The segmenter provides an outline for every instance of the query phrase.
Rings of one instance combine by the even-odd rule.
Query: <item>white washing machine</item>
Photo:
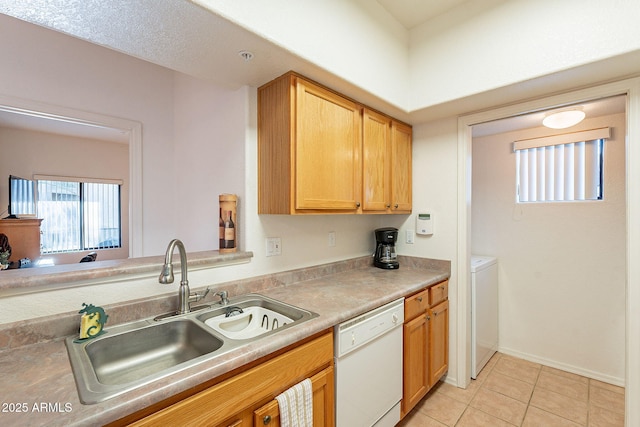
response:
[[[472,305],[471,314],[471,340],[472,378],[476,379],[478,374],[497,350],[498,346],[498,266],[496,257],[471,255],[471,301]]]

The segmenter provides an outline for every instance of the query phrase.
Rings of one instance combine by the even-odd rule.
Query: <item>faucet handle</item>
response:
[[[196,292],[190,295],[189,298],[190,302],[197,302],[205,298],[208,293],[210,292],[210,288],[208,287],[207,287],[204,293],[202,293]]]

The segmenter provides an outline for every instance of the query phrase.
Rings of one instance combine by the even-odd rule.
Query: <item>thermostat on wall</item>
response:
[[[433,215],[430,213],[418,213],[416,219],[416,233],[423,235],[429,235],[433,234],[433,230],[434,224]]]

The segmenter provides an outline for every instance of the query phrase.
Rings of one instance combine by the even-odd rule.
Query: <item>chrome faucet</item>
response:
[[[190,313],[191,309],[190,303],[199,301],[205,297],[209,291],[208,287],[203,294],[197,293],[191,294],[188,283],[187,274],[187,261],[186,252],[183,243],[177,239],[173,239],[169,244],[166,252],[164,264],[159,279],[159,283],[164,284],[169,284],[174,282],[173,266],[172,261],[173,251],[177,245],[180,255],[181,279],[178,294],[178,314]]]
[[[227,305],[228,303],[228,292],[226,291],[220,291],[215,294],[215,296],[219,296],[221,299],[219,303],[222,305]]]

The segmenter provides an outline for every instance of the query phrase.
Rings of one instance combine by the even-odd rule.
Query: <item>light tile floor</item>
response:
[[[467,389],[460,389],[445,383],[439,383],[396,427],[510,427],[514,426],[531,427],[624,427],[624,388],[615,386],[513,357],[497,353]]]

